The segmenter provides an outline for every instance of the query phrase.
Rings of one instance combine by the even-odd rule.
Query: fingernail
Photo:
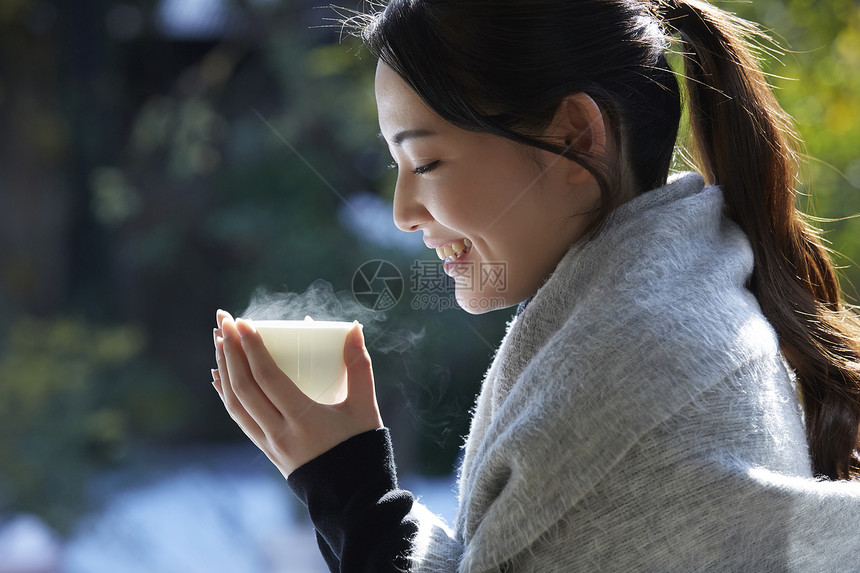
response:
[[[359,332],[357,335],[353,335],[353,343],[356,348],[362,349],[364,345],[363,329],[363,325],[361,325],[357,320],[353,322],[353,329],[357,324],[359,327]]]
[[[235,322],[240,338],[248,334],[255,334],[256,330],[253,325],[252,322],[243,318],[237,318]],[[239,324],[243,324],[242,328],[238,328]]]

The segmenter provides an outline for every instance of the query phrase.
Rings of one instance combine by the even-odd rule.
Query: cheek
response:
[[[492,211],[492,184],[472,173],[448,173],[428,201],[428,208],[437,221],[448,228],[461,231],[465,234],[473,234],[479,231],[491,218],[489,211]]]
[[[503,163],[499,162],[490,165],[503,166],[498,169],[489,169],[471,170],[469,174],[458,179],[457,188],[447,190],[446,203],[450,208],[447,213],[454,219],[482,230],[494,223],[495,224],[517,212],[517,203],[528,194],[527,190],[530,181],[521,170],[505,168]]]

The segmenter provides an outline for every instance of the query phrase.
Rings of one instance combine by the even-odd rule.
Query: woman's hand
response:
[[[383,427],[376,400],[371,360],[364,344],[363,333],[358,323],[349,331],[344,348],[344,359],[347,366],[347,399],[336,405],[319,404],[308,397],[276,365],[258,334],[250,323],[240,318],[235,320],[226,312],[219,310],[216,317],[219,328],[214,330],[217,370],[212,370],[213,383],[229,414],[256,445],[261,449],[286,477],[295,469],[349,438],[369,430]]]

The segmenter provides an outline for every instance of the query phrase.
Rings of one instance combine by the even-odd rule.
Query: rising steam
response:
[[[351,322],[357,320],[364,325],[366,344],[370,350],[385,353],[404,353],[418,343],[424,337],[424,329],[414,332],[408,329],[393,328],[384,324],[387,317],[386,313],[370,309],[357,302],[350,291],[335,292],[330,282],[318,278],[302,293],[275,291],[265,287],[258,287],[254,292],[248,306],[239,316],[253,320],[303,320],[307,315],[316,320],[339,321]]]

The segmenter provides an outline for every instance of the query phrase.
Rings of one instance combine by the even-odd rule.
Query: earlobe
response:
[[[603,159],[607,151],[606,125],[602,111],[595,101],[587,93],[582,92],[565,97],[560,106],[558,114],[558,128],[563,132],[565,145],[576,154],[595,159]],[[574,162],[571,162],[571,171],[568,182],[576,184],[582,183],[592,177],[589,171]]]

